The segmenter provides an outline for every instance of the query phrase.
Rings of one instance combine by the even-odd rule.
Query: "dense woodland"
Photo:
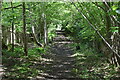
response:
[[[60,53],[65,56],[64,50],[65,52],[65,46],[73,49],[66,53],[69,54],[69,52],[74,55],[75,62],[71,64],[76,66],[70,70],[75,76],[72,80],[104,80],[108,79],[115,80],[119,80],[120,76],[120,66],[119,68],[120,62],[120,2],[80,2],[25,2],[1,2],[0,8],[1,15],[0,38],[0,52],[2,55],[2,66],[4,70],[3,73],[3,80],[29,80],[30,78],[34,78],[39,80],[43,80],[36,77],[42,75],[46,80],[53,77],[49,76],[44,76],[39,73],[45,73],[46,70],[51,69],[50,65],[46,65],[47,67],[43,67],[42,63],[45,59],[43,58],[50,59],[52,54],[53,45],[57,51],[56,52]],[[63,58],[55,55],[55,60]],[[61,35],[62,33],[63,37],[57,40],[58,35]],[[58,43],[60,42],[68,42],[70,43]],[[63,46],[59,48],[59,47],[62,44]],[[55,50],[53,51],[56,55]],[[57,78],[60,79],[59,75]],[[67,68],[71,67],[69,65]],[[57,71],[56,69],[53,73]],[[67,80],[71,80],[69,79],[65,78]],[[66,77],[62,77],[63,79]]]

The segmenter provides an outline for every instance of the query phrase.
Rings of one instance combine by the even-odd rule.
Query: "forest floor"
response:
[[[58,43],[54,44],[54,45],[50,47],[49,54],[44,56],[43,55],[43,60],[46,60],[42,62],[42,66],[43,64],[45,71],[44,69],[44,73],[41,73],[41,77],[42,76],[49,79],[57,80],[61,79],[60,80],[62,79],[67,80],[72,79],[77,80],[80,78],[78,77],[77,77],[75,73],[72,72],[75,67],[75,57],[73,56],[74,54],[73,49],[68,46],[67,45],[66,47],[67,43]]]
[[[83,46],[84,50],[83,51],[82,47],[80,51],[78,51],[79,53],[76,52],[76,48],[73,46],[71,46],[75,44],[73,43],[55,43],[48,47],[48,49],[47,54],[46,54],[42,56],[40,66],[42,66],[41,68],[42,72],[40,73],[39,74],[36,79],[41,80],[104,80],[108,79],[115,80],[119,80],[119,76],[120,77],[118,72],[116,72],[114,66],[111,65],[107,62],[106,61],[107,59],[101,55],[97,54],[93,52],[92,54],[90,51],[90,49],[86,49]],[[86,51],[88,50],[88,52]]]
[[[44,77],[45,79],[46,80],[48,79],[46,78],[55,80],[58,79],[56,80],[60,80],[62,79],[67,80],[71,79],[76,80],[81,79],[76,75],[77,74],[73,72],[73,68],[74,70],[76,66],[75,65],[75,60],[76,60],[74,56],[74,48],[68,45],[72,44],[72,42],[68,37],[64,36],[64,32],[60,30],[58,30],[56,31],[57,35],[54,39],[53,43],[51,44],[47,50],[48,50],[47,53],[49,54],[44,54],[46,55],[42,56],[42,60],[41,65],[42,65],[44,70],[43,69],[43,73],[40,73],[40,76]]]
[[[10,52],[6,50],[4,50],[3,55],[4,53],[3,58],[4,71],[3,79],[1,80],[107,80],[119,80],[120,76],[120,71],[118,71],[119,67],[116,68],[115,66],[110,64],[107,60],[106,56],[100,53],[97,53],[94,49],[89,47],[88,45],[80,43],[80,50],[77,51],[76,48],[76,44],[71,42],[69,39],[62,35],[60,35],[56,37],[56,38],[53,42],[53,43],[48,45],[45,49],[42,48],[36,48],[32,46],[34,48],[29,48],[29,51],[28,56],[24,56],[23,49],[21,48],[15,48],[15,52]],[[44,51],[45,50],[45,53]]]
[[[47,50],[45,54],[42,54],[38,56],[34,53],[33,54],[34,50],[32,51],[33,55],[29,54],[31,55],[27,57],[11,57],[3,59],[4,64],[5,68],[5,73],[2,80],[107,80],[119,80],[119,74],[114,66],[109,64],[110,63],[106,62],[106,58],[102,55],[97,54],[93,52],[92,51],[92,50],[87,48],[83,46],[79,51],[76,51],[75,47],[74,46],[73,47],[74,43],[55,43],[50,45],[45,49]]]

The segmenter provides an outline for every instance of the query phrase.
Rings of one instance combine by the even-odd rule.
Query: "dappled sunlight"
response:
[[[66,46],[63,46],[67,44],[63,44],[57,43],[55,44],[54,42],[54,45],[49,49],[50,55],[48,52],[48,55],[45,55],[48,57],[43,56],[45,57],[41,58],[41,60],[44,59],[42,60],[46,62],[41,62],[43,65],[45,69],[42,71],[45,72],[42,74],[40,75],[43,75],[47,78],[47,77],[56,78],[56,79],[59,78],[57,79],[61,78],[65,79],[72,78],[77,78],[74,73],[71,72],[74,67],[75,67],[74,62],[75,61],[74,57],[72,57],[70,56],[74,54],[72,50],[70,50],[72,49],[67,47],[69,46],[64,47]],[[47,74],[48,75],[44,75],[45,74],[44,73]],[[50,59],[49,57],[50,56]]]
[[[76,58],[76,63],[75,66],[77,67],[73,69],[73,72],[77,72],[75,73],[82,78],[86,78],[97,79],[103,79],[116,76],[117,75],[119,75],[115,72],[117,71],[114,71],[114,67],[104,60],[105,58],[106,57],[101,57],[101,55],[99,54],[94,54],[94,57],[93,54],[89,54],[86,52],[88,52],[92,53],[93,52],[89,50],[87,51],[87,49],[85,53],[85,50],[81,50],[81,51],[78,52],[78,50],[74,55]]]
[[[41,61],[46,62],[44,61],[48,61],[52,62],[53,60],[52,59],[42,58],[41,57]]]
[[[61,2],[45,2],[42,0],[44,2],[22,2],[16,3],[15,0],[11,0],[11,2],[4,2],[0,1],[0,11],[1,15],[0,20],[2,21],[0,25],[0,53],[2,61],[0,65],[0,77],[2,76],[3,80],[119,80],[120,78],[120,26],[119,28],[120,22],[120,2],[111,2],[107,2],[107,0],[102,0],[103,2],[90,2],[91,3],[83,2],[68,2],[68,3],[60,1]],[[21,0],[24,1],[26,0]]]

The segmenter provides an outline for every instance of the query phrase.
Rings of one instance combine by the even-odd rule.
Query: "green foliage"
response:
[[[120,74],[118,74],[116,69],[119,69],[117,68],[113,65],[112,65],[106,61],[107,59],[104,55],[104,54],[97,53],[94,49],[90,48],[88,45],[84,44],[80,44],[81,48],[80,51],[76,51],[76,54],[74,55],[76,58],[76,64],[77,68],[74,68],[72,71],[76,73],[76,75],[77,75],[81,78],[96,80],[101,79],[106,79],[104,80],[108,79],[111,79],[116,77]]]
[[[39,64],[41,57],[41,55],[45,53],[45,52],[44,48],[39,48],[29,49],[28,54],[28,56],[24,56],[24,53],[22,48],[16,48],[13,50],[15,50],[14,52],[3,50],[3,62],[6,67],[9,67],[9,70],[6,70],[6,74],[4,75],[8,78],[6,79],[22,79],[20,78],[24,79],[28,79],[29,77],[29,79],[38,75],[39,71],[40,72],[42,71],[38,68],[41,68],[40,66],[38,67],[37,64]],[[39,63],[36,63],[37,62]]]
[[[48,40],[50,41],[54,40],[52,39],[57,35],[54,33],[48,33]]]
[[[23,48],[14,48],[14,52],[13,52],[9,50],[5,50],[1,51],[3,52],[3,58],[4,56],[8,58],[11,57],[12,57],[16,58],[24,55],[24,53]]]
[[[31,58],[32,56],[37,57],[39,57],[43,54],[45,54],[45,52],[44,48],[33,48],[35,49],[30,49],[28,53],[28,58]]]
[[[115,10],[119,7],[117,5],[113,5],[112,8],[114,10]]]
[[[71,46],[75,48],[78,44],[79,45],[78,43],[88,43],[87,45],[85,44],[80,44],[80,46],[81,46],[79,51],[76,51],[76,59],[79,61],[76,61],[76,65],[82,69],[77,68],[73,69],[73,72],[77,73],[77,75],[83,78],[93,78],[97,80],[98,80],[102,77],[104,79],[110,79],[110,78],[115,76],[116,72],[115,68],[111,66],[107,61],[106,63],[106,59],[103,54],[100,54],[96,52],[93,48],[88,47],[88,44],[95,42],[99,42],[102,40],[101,39],[82,16],[71,3],[57,2],[49,2],[45,3],[45,2],[41,3],[37,2],[39,3],[26,3],[26,21],[27,33],[32,33],[31,25],[35,27],[35,32],[37,37],[40,32],[40,42],[44,42],[44,27],[43,12],[46,16],[46,21],[48,34],[48,41],[50,42],[56,36],[55,32],[56,28],[63,28],[64,31],[65,29],[66,34],[64,35],[66,35],[73,39],[77,44]],[[42,55],[46,53],[46,50],[43,48],[37,48],[29,49],[28,54],[28,56],[23,56],[25,55],[23,50],[24,49],[19,47],[15,47],[14,52],[11,52],[11,45],[8,46],[8,50],[3,50],[3,63],[6,63],[5,66],[10,67],[10,71],[7,72],[6,75],[8,78],[12,78],[11,80],[15,78],[23,78],[34,77],[38,74],[40,70],[38,70],[39,66],[35,66],[39,64],[39,63]],[[109,31],[107,31],[106,20],[106,15],[111,18],[111,22],[109,24],[113,27],[110,27],[110,31],[111,33],[115,32],[119,32],[119,27],[117,22],[120,18],[119,13],[120,15],[120,9],[119,2],[114,2],[110,3],[110,7],[106,12],[107,7],[103,4],[105,3],[95,2],[100,6],[98,6],[93,3],[75,3],[76,5],[80,10],[87,18],[90,22],[92,24],[93,24],[102,35],[103,37],[107,38],[107,35]],[[22,14],[22,8],[21,6],[16,8],[14,8],[14,12],[12,12],[12,9],[4,9],[11,7],[11,3],[4,3],[3,1],[2,16],[2,25],[3,25],[2,29],[3,33],[4,33],[3,38],[8,37],[5,39],[9,39],[9,34],[11,30],[12,22],[14,19],[15,33],[15,34],[18,33],[22,34],[23,29]],[[13,3],[13,6],[17,6],[23,4],[21,3]],[[115,19],[115,22],[113,18],[112,20],[112,15]]]
[[[120,32],[118,31],[119,27],[111,27],[111,32]]]
[[[56,26],[54,24],[50,24],[48,30],[48,41],[51,42],[52,42],[53,38],[56,36],[55,29],[56,31]]]

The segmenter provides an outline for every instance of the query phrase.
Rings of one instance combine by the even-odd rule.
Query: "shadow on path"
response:
[[[67,80],[72,79],[77,80],[78,78],[72,71],[75,67],[75,58],[73,57],[73,53],[74,53],[72,49],[68,47],[66,43],[62,44],[58,43],[55,43],[50,49],[50,53],[44,56],[43,55],[43,59],[42,63],[41,63],[45,70],[43,71],[45,72],[40,74],[40,75],[46,78],[52,79],[56,80],[54,79],[59,79],[57,80],[62,79]]]

